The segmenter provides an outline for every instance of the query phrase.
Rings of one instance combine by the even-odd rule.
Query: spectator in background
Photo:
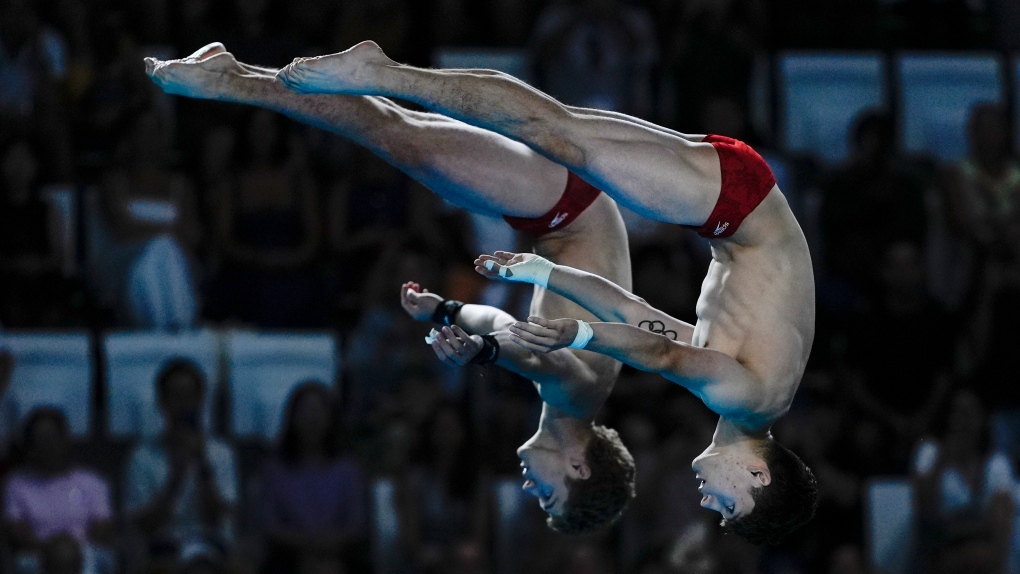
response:
[[[666,59],[666,72],[676,84],[665,86],[672,97],[664,99],[674,102],[673,109],[664,110],[670,123],[675,121],[682,131],[693,131],[699,120],[698,116],[705,107],[708,100],[721,94],[734,95],[741,110],[746,109],[754,57],[761,50],[768,32],[764,3],[760,0],[699,0],[674,4],[676,8],[662,10],[658,18],[659,32],[665,45]],[[719,131],[697,132],[698,133],[715,133],[741,139],[741,134]],[[758,147],[753,139],[747,142]]]
[[[278,115],[265,110],[257,110],[250,116],[245,139],[245,157],[241,163],[240,174],[230,188],[223,190],[217,210],[217,230],[223,265],[220,276],[214,283],[207,308],[213,319],[234,319],[266,328],[321,327],[326,295],[322,281],[313,264],[322,244],[321,212],[315,181],[309,174],[307,152],[303,142],[294,131],[285,129]]]
[[[959,390],[953,394],[945,421],[938,437],[921,441],[914,454],[913,466],[926,563],[934,574],[961,572],[965,571],[979,574],[1005,571],[1011,543],[1016,506],[1013,493],[1018,485],[1012,463],[1005,454],[993,452],[990,447],[988,419],[978,397],[968,390]]]
[[[539,15],[530,40],[530,48],[536,60],[538,79],[537,85],[554,97],[570,105],[616,111],[647,118],[653,110],[652,72],[659,58],[654,26],[650,13],[641,8],[624,4],[619,0],[580,0],[567,3],[550,3]]]
[[[121,321],[145,328],[189,327],[195,319],[196,297],[194,292],[191,261],[202,235],[191,180],[169,166],[170,137],[164,118],[151,109],[137,115],[117,145],[118,166],[104,175],[100,196],[100,213],[94,213],[96,219],[91,238],[93,256],[91,262],[93,281],[105,302],[116,310]]]
[[[407,264],[409,259],[431,268],[431,274],[445,277],[445,285],[452,286],[450,294],[464,300],[475,300],[485,286],[465,263],[473,258],[468,247],[473,244],[469,214],[452,206],[377,157],[361,148],[354,148],[355,167],[351,179],[343,178],[330,188],[327,203],[327,222],[332,258],[335,264],[339,307],[345,316],[355,318],[365,310],[393,302],[383,294],[390,292],[390,285],[399,284],[402,278],[394,275],[395,267]]]
[[[1020,456],[1020,389],[1015,385],[1002,383],[1015,377],[1014,353],[1020,346],[1020,257],[1020,210],[1012,210],[1004,226],[1005,243],[988,257],[980,280],[970,335],[966,338],[974,368],[970,378],[972,387],[986,405],[994,406],[997,415],[996,442],[1015,458]]]
[[[16,139],[5,147],[0,160],[2,195],[0,199],[0,322],[10,328],[51,327],[64,324],[67,320],[73,286],[61,276],[65,257],[61,216],[53,206],[41,197],[38,155],[32,145],[25,139]]]
[[[940,237],[933,260],[933,285],[941,299],[953,307],[971,302],[976,282],[987,258],[999,249],[1005,238],[1005,227],[1011,214],[1017,207],[1017,200],[1020,189],[1020,162],[1010,152],[1009,121],[1005,106],[994,103],[979,103],[972,108],[967,125],[968,156],[948,168],[940,184],[942,194],[940,210],[937,215],[946,237]]]
[[[957,331],[951,316],[926,292],[922,256],[916,245],[906,242],[897,242],[887,247],[875,267],[877,288],[868,310],[857,317],[849,331],[849,362],[861,375],[852,382],[856,403],[865,415],[895,433],[904,452],[929,425],[944,403],[950,385]]]
[[[457,403],[447,402],[439,406],[420,434],[422,445],[417,451],[419,459],[412,469],[411,475],[420,509],[420,531],[416,534],[420,541],[420,558],[425,568],[454,549],[458,542],[466,540],[484,541],[489,517],[491,482],[482,452],[475,443],[466,410]]]
[[[267,560],[264,571],[268,574],[299,574],[324,571],[337,572],[358,572],[364,568],[368,504],[366,479],[356,460],[342,454],[340,442],[339,406],[332,392],[322,383],[312,381],[300,385],[293,390],[287,403],[276,456],[266,464],[263,474],[262,499],[265,536],[267,540]]]
[[[4,520],[9,539],[17,552],[35,557],[53,537],[66,533],[81,547],[93,545],[108,546],[113,540],[112,510],[108,483],[103,478],[93,472],[75,467],[71,461],[71,439],[65,414],[57,409],[43,407],[31,412],[25,422],[22,440],[23,462],[16,467],[7,482],[4,498]]]
[[[207,385],[200,370],[190,361],[174,358],[161,368],[156,378],[157,401],[164,420],[162,435],[155,439],[136,445],[128,458],[123,491],[124,497],[123,508],[130,522],[137,526],[145,538],[151,555],[158,561],[174,561],[185,543],[200,543],[215,546],[229,545],[233,537],[232,520],[238,496],[238,483],[234,452],[227,444],[208,434],[201,423]]]
[[[67,72],[67,41],[56,29],[42,23],[34,2],[27,0],[8,0],[0,14],[0,133],[14,133],[31,128],[34,115],[40,106],[50,107],[57,104],[55,85]]]
[[[893,241],[905,241],[921,247],[926,239],[926,217],[923,182],[906,169],[895,152],[895,133],[892,116],[880,111],[869,111],[861,114],[855,121],[847,164],[833,174],[825,186],[823,201],[819,216],[823,234],[824,249],[821,260],[826,273],[820,280],[819,305],[839,314],[851,312],[860,304],[869,281],[874,257]]]

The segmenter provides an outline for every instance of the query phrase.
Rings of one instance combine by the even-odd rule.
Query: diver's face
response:
[[[754,468],[754,462],[734,453],[704,453],[694,460],[692,467],[699,482],[698,490],[701,496],[701,506],[718,512],[728,521],[752,512],[755,503],[751,495],[753,490],[767,485],[770,480],[767,473]]]
[[[569,492],[566,482],[567,477],[580,478],[579,473],[570,463],[566,456],[559,451],[542,447],[525,445],[518,450],[524,479],[523,490],[538,499],[542,509],[552,516],[562,516]]]

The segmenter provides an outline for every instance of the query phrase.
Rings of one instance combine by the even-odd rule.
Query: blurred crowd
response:
[[[342,339],[346,365],[336,384],[308,382],[290,396],[277,443],[245,443],[198,423],[208,381],[186,360],[167,364],[154,382],[164,423],[158,438],[121,443],[100,436],[75,442],[59,409],[37,409],[3,450],[3,563],[25,573],[220,572],[669,573],[866,573],[863,493],[873,476],[910,476],[915,484],[921,540],[916,561],[924,571],[990,573],[1019,568],[1013,546],[1020,432],[1020,392],[1010,358],[1020,342],[1020,162],[1013,153],[1007,108],[993,102],[975,106],[969,118],[967,158],[950,165],[898,153],[895,118],[878,109],[861,114],[850,134],[851,156],[836,168],[784,152],[749,121],[749,86],[756,56],[782,49],[1020,49],[1020,8],[1011,0],[644,0],[427,0],[235,0],[4,0],[0,7],[0,322],[6,330],[231,327],[334,330]],[[818,323],[812,356],[796,402],[773,431],[815,470],[823,493],[815,522],[779,547],[760,549],[721,534],[711,512],[700,509],[689,461],[709,442],[715,418],[692,395],[649,374],[625,369],[599,421],[618,430],[638,462],[638,495],[619,525],[597,537],[567,538],[547,530],[532,503],[509,530],[496,521],[503,490],[520,473],[515,451],[536,424],[539,400],[528,382],[495,368],[445,368],[421,341],[425,332],[398,307],[398,287],[411,279],[449,298],[496,303],[520,315],[530,292],[487,284],[471,270],[474,256],[490,248],[527,250],[527,243],[446,203],[387,164],[344,140],[259,109],[166,97],[145,77],[142,56],[179,57],[217,39],[244,62],[280,67],[295,57],[339,51],[370,38],[397,60],[427,66],[439,47],[524,47],[534,83],[567,103],[630,113],[688,133],[719,133],[748,141],[785,172],[781,182],[808,237],[816,267]],[[636,293],[667,312],[691,322],[710,253],[693,233],[628,216]],[[379,530],[399,533],[379,558]],[[13,360],[0,353],[0,385]]]

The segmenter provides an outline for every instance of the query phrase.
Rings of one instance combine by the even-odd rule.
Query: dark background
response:
[[[5,0],[0,7],[0,321],[7,341],[35,332],[84,331],[97,342],[112,331],[191,329],[328,332],[338,341],[342,361],[335,380],[343,454],[367,486],[335,484],[367,516],[350,526],[346,552],[292,561],[280,571],[311,572],[859,573],[884,571],[872,564],[868,498],[873,481],[892,476],[913,488],[912,545],[894,539],[917,571],[1011,572],[1020,400],[1012,359],[1017,351],[1020,283],[1020,165],[1013,154],[1012,76],[1006,72],[1000,107],[985,106],[971,117],[966,158],[901,152],[901,106],[865,113],[844,134],[850,151],[842,162],[822,162],[826,150],[789,151],[782,137],[777,63],[787,50],[876,54],[891,61],[904,49],[950,57],[975,51],[1007,62],[1020,46],[1020,8],[1011,0],[695,0],[689,1],[365,0],[361,1],[277,0]],[[687,133],[723,133],[752,143],[772,164],[808,236],[817,269],[817,332],[810,362],[793,408],[773,432],[808,462],[820,479],[822,500],[816,519],[778,548],[757,549],[717,532],[717,514],[700,509],[688,463],[709,441],[715,418],[692,395],[653,376],[625,369],[599,421],[618,429],[637,460],[639,494],[621,523],[603,535],[575,540],[549,532],[532,500],[518,500],[516,447],[531,434],[540,403],[527,382],[494,368],[445,369],[420,342],[428,327],[411,322],[398,307],[398,286],[413,279],[450,298],[496,302],[521,316],[529,292],[489,286],[470,270],[472,257],[495,241],[471,218],[348,141],[252,108],[166,97],[145,78],[142,56],[181,57],[213,40],[222,41],[241,61],[279,67],[297,56],[335,52],[370,38],[398,61],[431,66],[448,49],[505,50],[525,63],[522,75],[570,104],[612,107]],[[276,443],[231,435],[228,385],[215,386],[212,429],[235,451],[240,474],[232,537],[199,562],[179,548],[159,556],[121,507],[126,461],[135,439],[108,437],[104,358],[96,343],[92,427],[71,458],[101,475],[112,488],[116,533],[104,539],[106,571],[260,571],[275,550],[259,512],[262,467],[275,456]],[[688,232],[635,218],[629,218],[636,294],[689,322],[709,257],[705,243]],[[146,252],[178,257],[177,274],[161,279],[185,287],[184,301],[161,320],[137,310],[129,275]],[[19,538],[8,510],[3,571],[28,571],[44,540]],[[31,448],[9,431],[5,474],[32,467]],[[155,219],[125,217],[136,200],[155,202]],[[71,202],[62,215],[48,199],[54,191]],[[393,486],[391,504],[380,503],[380,484]],[[381,534],[395,519],[396,539]],[[147,250],[157,238],[169,252]],[[500,509],[520,509],[509,522]]]

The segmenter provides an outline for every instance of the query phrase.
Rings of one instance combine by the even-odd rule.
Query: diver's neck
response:
[[[728,419],[724,417],[720,417],[713,435],[712,443],[710,447],[720,448],[746,442],[755,442],[765,440],[772,438],[771,433],[769,429],[753,430],[732,420]]]
[[[586,443],[592,432],[592,423],[571,417],[557,416],[544,409],[539,422],[538,430],[529,442],[552,447],[581,444]]]

